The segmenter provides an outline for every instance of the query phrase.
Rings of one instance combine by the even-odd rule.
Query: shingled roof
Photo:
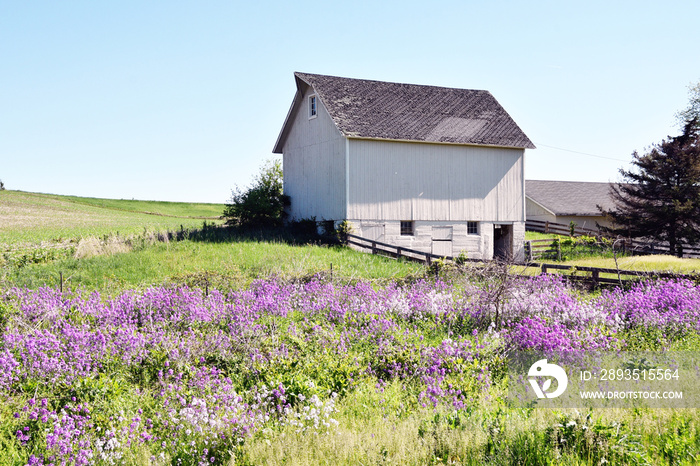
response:
[[[312,87],[325,107],[342,135],[349,138],[357,138],[478,145],[534,149],[534,145],[492,95],[488,91],[461,89],[354,79],[296,72],[295,76],[298,92],[274,150],[281,154],[291,116],[301,103],[301,97],[308,86]]]
[[[610,189],[611,183],[589,182],[550,181],[526,180],[526,197],[558,216],[598,216],[602,215],[597,208],[597,204],[607,210],[613,210],[615,206],[610,195]]]

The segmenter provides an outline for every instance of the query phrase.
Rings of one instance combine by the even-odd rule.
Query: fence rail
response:
[[[568,280],[583,283],[594,288],[606,285],[621,285],[625,282],[647,278],[684,278],[700,282],[700,275],[696,274],[691,275],[660,272],[652,272],[581,266],[576,266],[528,261],[523,264],[516,264],[526,268],[540,268],[540,274],[547,274],[553,271],[569,272],[564,277]],[[417,261],[430,265],[435,258],[454,262],[455,258],[451,256],[442,256],[368,239],[352,234],[347,234],[347,243],[369,251],[373,254],[399,259],[400,258]],[[464,259],[464,261],[475,263],[484,263],[489,261],[477,259]],[[553,243],[549,240],[532,240],[536,241]]]
[[[620,248],[625,252],[643,255],[664,254],[669,254],[673,255],[668,244],[656,243],[651,241],[627,239],[623,239],[620,243]],[[533,220],[526,220],[526,230],[549,234],[554,234],[568,236],[572,234],[570,226],[558,223]],[[605,236],[602,232],[598,230],[579,227],[574,227],[573,236],[592,236],[600,238]],[[700,246],[688,245],[683,245],[683,258],[700,258]],[[530,250],[532,253],[531,259],[536,259],[538,256],[538,249],[545,249],[535,243],[537,242],[553,241],[549,240],[532,240],[534,244]],[[526,255],[528,252],[526,244]],[[553,252],[551,249],[547,252]]]
[[[665,254],[676,255],[672,253],[668,245],[650,242],[646,242],[637,240],[632,240],[630,241],[626,241],[625,246],[626,250],[638,254],[645,254],[649,255],[660,254]],[[687,258],[700,258],[700,247],[696,246],[683,245],[683,253],[682,257]]]
[[[533,220],[526,220],[526,230],[548,234],[571,235],[571,229],[570,225],[567,225],[553,222]],[[596,229],[585,228],[577,226],[573,229],[574,236],[601,236],[601,232]]]
[[[561,259],[561,247],[559,242],[556,242],[550,239],[543,239],[539,240],[529,240],[525,242],[525,255],[529,263],[532,262],[540,258],[545,255],[550,254],[556,255],[557,259]]]
[[[548,274],[550,270],[559,270],[569,272],[569,274],[564,277],[568,280],[586,283],[592,287],[597,287],[603,285],[622,285],[623,282],[648,278],[666,278],[687,279],[698,281],[700,276],[696,275],[681,274],[662,272],[637,271],[606,268],[540,263],[530,263],[525,267],[535,267],[539,268],[542,274]],[[615,276],[613,278],[602,276],[603,274]],[[577,275],[582,272],[586,275]]]
[[[398,259],[403,258],[409,260],[418,261],[430,265],[434,259],[439,259],[455,261],[455,256],[446,256],[433,254],[428,252],[420,251],[404,247],[367,239],[353,234],[347,234],[347,243],[365,249],[370,250],[372,254],[382,255]],[[478,259],[469,259],[465,258],[464,261],[475,262],[485,262]]]

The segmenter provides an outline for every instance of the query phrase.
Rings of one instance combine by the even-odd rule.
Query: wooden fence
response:
[[[570,281],[582,282],[587,284],[592,287],[597,287],[603,285],[621,285],[627,281],[644,279],[645,278],[681,278],[693,280],[697,282],[700,278],[698,275],[692,275],[668,273],[624,270],[607,268],[565,265],[562,264],[530,263],[524,267],[534,267],[539,268],[541,274],[547,274],[552,270],[559,270],[568,273],[563,277]]]
[[[540,274],[547,274],[553,271],[561,271],[565,279],[575,282],[583,283],[593,288],[601,286],[621,285],[625,282],[647,278],[685,278],[700,282],[700,275],[690,275],[667,273],[651,272],[580,266],[575,266],[559,264],[543,263],[529,261],[523,264],[517,264],[525,270],[529,268],[538,268]],[[455,262],[454,256],[442,256],[368,239],[352,234],[347,234],[347,243],[369,251],[373,254],[381,255],[398,259],[402,258],[409,260],[418,261],[430,265],[435,258]],[[467,262],[478,263],[488,262],[478,259],[462,259]],[[543,239],[551,245],[552,241]]]
[[[676,255],[672,253],[668,245],[650,242],[646,242],[637,240],[627,240],[623,243],[626,251],[641,255],[645,254],[649,255],[660,254]],[[683,245],[683,258],[700,258],[700,247],[696,246]]]
[[[526,220],[526,231],[533,231],[548,234],[567,235],[571,235],[571,229],[569,225],[562,224],[553,222],[533,220]],[[574,236],[601,236],[601,232],[596,229],[585,228],[576,226],[574,229]]]
[[[542,256],[550,254],[556,256],[561,261],[561,248],[560,243],[550,239],[542,239],[540,240],[531,240],[525,241],[525,256],[528,262],[532,262],[541,258]]]
[[[671,254],[670,248],[667,244],[657,243],[649,241],[628,239],[621,239],[619,243],[619,247],[621,251],[638,255]],[[568,236],[571,235],[571,228],[567,225],[558,223],[532,220],[526,220],[526,230],[548,234],[552,234]],[[531,260],[536,259],[543,249],[550,249],[546,252],[554,252],[551,248],[547,248],[538,243],[544,243],[548,241],[551,246],[553,240],[533,240],[529,250],[533,253],[527,256]],[[591,236],[600,238],[605,236],[598,230],[578,227],[574,227],[574,236]],[[683,258],[700,258],[700,246],[683,245]],[[526,254],[528,254],[528,247],[526,241]]]
[[[347,243],[370,251],[373,254],[382,255],[398,259],[401,258],[425,263],[426,265],[430,265],[434,259],[439,259],[453,261],[456,259],[452,256],[443,256],[385,243],[374,240],[370,240],[353,234],[347,234]],[[465,257],[464,261],[475,262],[485,262],[478,259],[466,259]]]

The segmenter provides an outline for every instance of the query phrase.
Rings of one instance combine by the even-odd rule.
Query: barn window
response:
[[[412,221],[401,221],[400,224],[400,234],[403,236],[413,236],[414,234],[414,222]]]
[[[317,115],[317,100],[316,95],[312,95],[310,96],[309,97],[309,118],[315,118]]]
[[[478,235],[478,222],[474,221],[468,221],[467,224],[467,234],[472,235]]]

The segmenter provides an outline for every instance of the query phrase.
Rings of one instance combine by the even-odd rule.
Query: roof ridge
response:
[[[521,149],[535,149],[534,145],[489,91],[419,84],[402,83],[299,72],[294,72],[297,83],[297,93],[274,151],[280,153],[287,133],[287,125],[291,124],[291,115],[299,111],[307,85],[313,89],[343,137],[385,140],[466,145]]]
[[[295,76],[307,76],[345,80],[356,81],[361,81],[369,83],[373,83],[394,85],[403,86],[413,86],[426,88],[445,89],[464,91],[469,91],[482,92],[490,94],[492,93],[485,89],[462,88],[458,87],[411,83],[404,83],[396,81],[391,81],[372,79],[347,77],[303,72],[294,72]]]

